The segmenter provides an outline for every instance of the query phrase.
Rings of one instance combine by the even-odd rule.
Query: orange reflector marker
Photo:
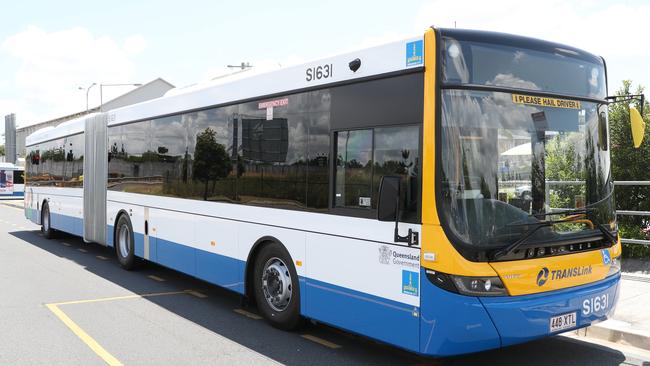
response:
[[[302,261],[298,260],[296,260],[296,265],[300,267],[301,265],[302,267]]]

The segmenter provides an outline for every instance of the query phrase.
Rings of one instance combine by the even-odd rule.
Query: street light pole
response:
[[[88,96],[89,98],[89,92],[92,87],[96,85],[96,83],[93,83],[86,88],[85,87],[86,91],[86,114],[88,113],[89,109],[89,101]],[[81,87],[79,87],[79,89],[84,89]]]
[[[132,86],[139,87],[143,85],[144,84],[138,83],[120,83],[118,84],[100,84],[100,102],[99,111],[102,112],[103,110],[103,87],[110,86]]]

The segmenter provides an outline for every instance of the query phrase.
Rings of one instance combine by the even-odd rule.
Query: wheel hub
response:
[[[280,258],[271,258],[266,263],[264,267],[262,279],[262,289],[266,300],[269,306],[276,311],[280,312],[285,310],[288,306],[291,300],[292,294],[292,283],[289,270],[285,263]]]
[[[125,258],[129,255],[130,247],[130,231],[127,225],[122,225],[120,228],[118,238],[118,245],[120,253],[120,255],[124,258]]]

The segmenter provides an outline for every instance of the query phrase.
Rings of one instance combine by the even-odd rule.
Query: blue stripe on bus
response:
[[[79,236],[83,236],[83,220],[80,218],[59,214],[54,213],[50,212],[51,223],[51,227],[57,230],[65,232],[74,235]]]
[[[157,263],[161,265],[209,282],[232,290],[244,294],[244,282],[245,262],[237,259],[198,249],[151,236],[149,236],[149,261]],[[135,253],[137,257],[144,258],[144,235],[135,231],[134,235],[135,247]],[[114,227],[109,225],[107,229],[107,242],[110,246],[114,246]]]
[[[302,311],[304,315],[322,322],[368,336],[415,352],[419,352],[419,311],[418,307],[338,286],[313,279],[307,277],[306,282],[305,306]]]

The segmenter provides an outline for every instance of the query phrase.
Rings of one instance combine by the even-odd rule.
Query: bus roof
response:
[[[20,166],[16,166],[15,164],[6,162],[0,162],[0,170],[24,170],[24,168]]]
[[[91,113],[62,123],[55,127],[51,126],[40,129],[27,136],[25,145],[28,146],[41,142],[76,134],[84,132],[84,126],[86,118],[92,118],[99,113]]]

